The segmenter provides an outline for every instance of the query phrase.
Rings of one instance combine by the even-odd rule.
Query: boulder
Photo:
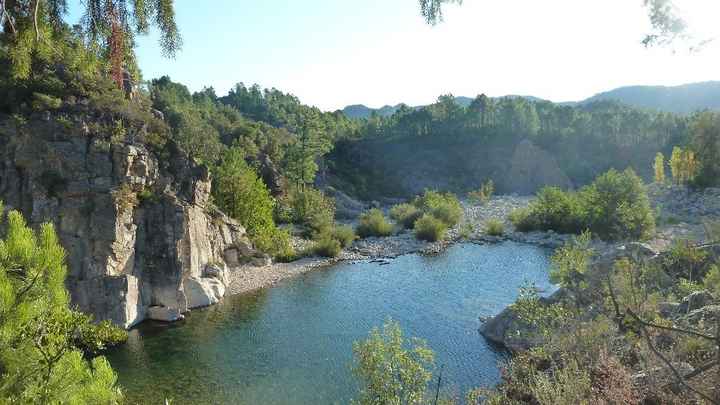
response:
[[[335,214],[337,219],[354,219],[360,216],[366,208],[365,204],[364,204],[359,201],[354,199],[341,191],[331,187],[327,187],[324,191],[326,195],[334,198],[335,202],[336,213]]]
[[[184,291],[187,302],[187,306],[189,309],[208,306],[218,303],[225,293],[225,285],[219,280],[215,278],[205,277],[191,277],[184,281]]]
[[[150,306],[147,311],[147,319],[165,322],[173,322],[178,321],[184,319],[184,315],[180,311],[178,308],[172,308],[161,306]]]

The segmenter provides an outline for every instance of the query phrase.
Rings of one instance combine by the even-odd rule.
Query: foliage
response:
[[[463,209],[457,197],[451,193],[442,193],[431,190],[426,190],[423,194],[417,197],[413,200],[413,205],[425,214],[428,214],[441,221],[449,228],[453,227],[458,224],[463,214]]]
[[[340,253],[342,249],[341,242],[334,238],[330,235],[323,235],[316,241],[313,247],[313,251],[317,254],[321,256],[328,257],[337,257]]]
[[[574,295],[577,302],[579,303],[583,294],[583,290],[588,287],[585,278],[593,253],[592,249],[590,248],[591,236],[590,232],[585,232],[560,248],[552,255],[552,266],[550,276],[552,282],[566,288]]]
[[[415,226],[415,221],[423,215],[422,211],[415,206],[415,205],[404,203],[393,206],[390,211],[390,217],[406,229],[411,229]]]
[[[696,159],[694,151],[687,149],[684,150],[678,147],[674,147],[672,153],[671,158],[669,162],[674,183],[678,185],[688,184],[694,180],[698,167],[698,163]]]
[[[620,239],[644,239],[650,236],[655,227],[655,221],[645,187],[642,181],[630,168],[629,169],[623,172],[611,170],[597,178],[592,184],[581,191],[582,198],[588,218],[587,219],[588,227],[593,233],[598,234],[601,238],[613,240]]]
[[[654,172],[654,182],[660,184],[664,184],[666,180],[665,173],[665,162],[664,155],[660,152],[658,152],[655,158],[653,166]]]
[[[11,403],[74,403],[78,404],[119,403],[123,397],[116,384],[117,378],[109,364],[103,357],[96,357],[88,362],[81,351],[83,347],[101,348],[105,343],[105,339],[122,340],[122,334],[105,325],[93,328],[88,317],[69,309],[69,297],[64,285],[67,270],[64,263],[65,253],[59,243],[52,224],[44,224],[38,234],[29,229],[19,212],[11,211],[7,218],[5,238],[0,241],[0,368],[2,375],[0,382],[0,401]]]
[[[704,112],[698,114],[693,121],[692,128],[692,137],[691,146],[697,159],[697,170],[693,179],[693,185],[701,187],[709,187],[720,186],[720,151],[720,113]]]
[[[291,187],[287,194],[280,201],[279,208],[276,213],[280,220],[286,222],[290,222],[302,225],[305,229],[305,234],[312,237],[322,234],[329,233],[334,225],[335,207],[333,199],[327,196],[319,190],[309,187]]]
[[[703,281],[704,288],[708,290],[716,297],[720,297],[720,265],[714,265],[710,267],[710,268]]]
[[[354,373],[360,379],[362,386],[358,400],[352,402],[364,405],[379,404],[399,404],[418,405],[423,404],[427,396],[427,386],[432,376],[431,370],[434,365],[434,354],[423,341],[412,339],[407,343],[397,322],[387,321],[381,330],[374,327],[366,341],[353,343],[353,349],[355,360]]]
[[[485,204],[490,201],[494,192],[495,188],[494,183],[491,179],[482,184],[479,190],[468,193],[468,197],[472,200],[478,203]]]
[[[504,224],[501,220],[495,219],[490,219],[485,225],[485,230],[484,228],[485,233],[491,236],[503,236],[505,232]]]
[[[337,240],[344,249],[348,247],[358,238],[351,226],[342,225],[340,226],[335,226],[333,233],[333,238]]]
[[[561,233],[578,233],[583,231],[585,210],[578,194],[564,191],[556,187],[545,187],[538,192],[536,200],[526,209],[522,208],[511,213],[510,220],[519,231],[545,230],[554,230]]]
[[[612,170],[600,176],[590,185],[585,187],[576,193],[563,191],[557,188],[547,187],[539,192],[537,198],[528,208],[512,213],[510,218],[517,229],[522,231],[537,230],[553,230],[564,233],[579,233],[588,229],[602,238],[610,240],[627,239],[643,239],[649,237],[655,228],[655,219],[652,212],[646,190],[641,180],[631,169],[621,172]]]
[[[709,264],[708,259],[708,253],[698,247],[692,242],[688,240],[677,240],[672,245],[668,253],[664,259],[664,265],[667,271],[678,278],[683,278],[691,282],[695,282],[702,279],[708,269]]]
[[[231,148],[224,154],[220,163],[214,170],[215,185],[212,190],[215,203],[232,217],[238,220],[246,227],[251,238],[259,249],[274,254],[280,254],[290,249],[286,244],[287,238],[276,226],[273,219],[274,202],[267,188],[245,161],[243,152],[235,148]]]
[[[436,218],[430,214],[424,214],[421,218],[416,221],[414,228],[415,235],[418,239],[433,242],[444,239],[447,231],[447,225],[441,220]]]
[[[357,234],[361,237],[364,238],[372,236],[381,237],[390,236],[393,232],[393,225],[389,223],[381,210],[377,209],[371,209],[360,216],[358,225],[356,229]]]
[[[569,310],[563,305],[558,303],[548,305],[541,302],[537,287],[533,284],[528,284],[521,287],[519,296],[515,303],[512,304],[511,307],[520,320],[534,327],[541,336],[547,337],[562,324],[568,321],[570,314]]]

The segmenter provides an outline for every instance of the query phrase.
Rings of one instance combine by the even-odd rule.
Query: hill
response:
[[[632,106],[669,112],[684,114],[706,109],[716,110],[720,109],[720,81],[710,81],[674,86],[627,86],[600,93],[580,102],[580,105],[603,100],[615,100]]]

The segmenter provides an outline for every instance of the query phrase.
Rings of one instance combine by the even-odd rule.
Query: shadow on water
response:
[[[460,395],[472,387],[495,384],[499,379],[498,363],[506,359],[506,351],[485,341],[478,333],[479,317],[494,315],[516,299],[519,288],[527,279],[548,293],[555,289],[548,281],[548,253],[540,248],[512,243],[488,246],[465,244],[454,246],[443,254],[431,257],[413,255],[403,256],[384,266],[369,262],[339,264],[329,269],[308,273],[281,283],[276,287],[241,296],[228,297],[216,306],[191,312],[184,321],[176,324],[146,323],[131,331],[128,343],[107,353],[118,374],[130,403],[162,403],[164,398],[172,398],[175,404],[347,404],[358,388],[350,370],[352,362],[352,343],[365,337],[372,327],[381,325],[389,317],[399,321],[406,335],[424,338],[436,352],[437,366],[444,365],[444,390]]]

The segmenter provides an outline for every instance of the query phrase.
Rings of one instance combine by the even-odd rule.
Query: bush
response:
[[[280,222],[291,222],[303,226],[304,230],[305,236],[316,238],[323,234],[330,233],[334,224],[335,206],[333,199],[326,196],[320,191],[311,187],[299,188],[294,186],[281,201],[275,212],[276,216]]]
[[[463,208],[456,196],[450,193],[441,193],[427,189],[424,194],[415,198],[413,205],[425,214],[429,214],[440,220],[449,228],[458,224],[463,214]]]
[[[349,247],[357,238],[357,236],[352,228],[353,227],[342,225],[344,226],[336,226],[333,232],[333,238],[339,241],[343,248]]]
[[[422,216],[422,211],[415,206],[411,204],[405,203],[396,205],[390,210],[390,217],[406,229],[412,229],[414,226],[416,220]]]
[[[481,204],[485,204],[490,201],[495,189],[493,180],[488,180],[487,182],[483,183],[480,189],[476,191],[469,192],[468,196],[471,200]]]
[[[393,232],[393,226],[389,223],[381,210],[377,209],[371,209],[370,211],[363,213],[360,217],[360,222],[357,228],[357,234],[361,237],[366,238],[364,237],[374,236],[381,237],[390,236]]]
[[[333,238],[329,235],[324,235],[315,242],[313,249],[314,252],[318,255],[326,257],[337,257],[340,253],[342,249],[341,242]]]
[[[587,216],[587,227],[594,233],[605,239],[613,240],[626,239],[645,239],[650,237],[655,228],[655,219],[644,184],[632,169],[628,169],[623,172],[611,170],[600,176],[589,186],[580,191],[581,201]]]
[[[542,230],[540,231],[552,230],[562,233],[578,234],[586,230],[590,230],[601,238],[606,240],[643,239],[651,235],[655,227],[655,220],[646,191],[641,179],[630,169],[623,172],[612,170],[600,176],[590,185],[585,187],[578,192],[566,192],[554,187],[543,188],[528,208],[514,211],[510,216],[510,220],[518,230],[523,231]]]
[[[355,364],[352,372],[359,378],[362,387],[358,401],[353,403],[365,405],[376,404],[423,404],[428,395],[427,386],[431,379],[434,366],[434,354],[424,341],[414,339],[407,341],[404,337],[398,322],[387,321],[382,330],[374,327],[367,340],[353,343],[353,349]]]
[[[418,239],[433,242],[444,239],[447,229],[446,223],[428,214],[425,214],[415,222],[415,234]]]
[[[504,235],[504,224],[502,221],[495,219],[491,219],[486,223],[485,228],[485,233],[491,236],[500,236]]]

